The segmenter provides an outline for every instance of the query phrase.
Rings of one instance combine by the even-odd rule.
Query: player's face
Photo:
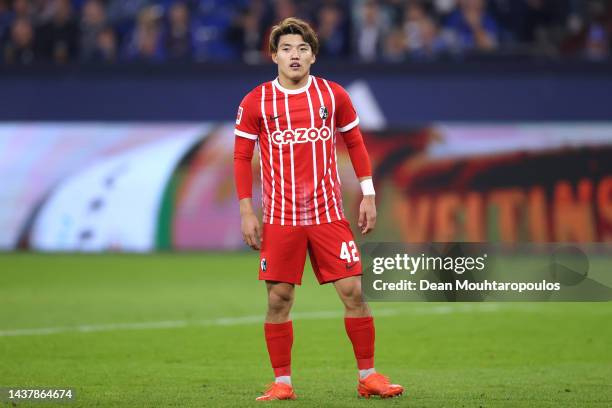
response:
[[[297,34],[287,34],[280,37],[278,46],[277,53],[272,55],[274,62],[278,65],[279,75],[295,82],[298,82],[310,73],[310,67],[315,61],[315,57],[309,44],[304,41],[301,35]]]

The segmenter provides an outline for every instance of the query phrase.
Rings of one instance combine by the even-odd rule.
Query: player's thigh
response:
[[[361,257],[353,236],[349,223],[345,220],[341,220],[330,223],[307,227],[308,235],[308,246],[312,265],[316,276],[320,283],[334,282],[340,279],[352,276],[358,276],[362,274]]]
[[[262,245],[260,252],[260,257],[259,280],[282,282],[293,284],[301,284],[307,249],[307,237],[303,226],[284,226],[273,224],[263,224]]]

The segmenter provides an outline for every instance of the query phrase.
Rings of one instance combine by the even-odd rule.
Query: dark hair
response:
[[[319,50],[319,43],[318,38],[315,32],[309,24],[303,20],[294,17],[290,17],[283,20],[277,25],[273,27],[270,35],[269,46],[269,50],[271,54],[277,53],[279,40],[282,35],[293,34],[301,35],[305,42],[310,45],[313,54],[316,55]]]

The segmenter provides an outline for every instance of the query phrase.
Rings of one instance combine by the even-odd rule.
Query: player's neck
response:
[[[282,87],[290,90],[294,90],[302,88],[307,85],[310,75],[308,74],[305,75],[297,81],[295,81],[289,78],[285,77],[279,73],[278,78],[279,83]]]

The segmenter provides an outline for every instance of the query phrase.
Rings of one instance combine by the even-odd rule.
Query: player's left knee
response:
[[[356,308],[362,308],[366,306],[366,303],[361,295],[351,298],[351,304]]]
[[[364,303],[360,285],[354,285],[342,291],[342,296],[345,304],[356,307]]]
[[[349,302],[344,302],[346,311],[352,314],[362,315],[364,316],[368,314],[369,312],[369,308],[367,304],[361,299],[356,299]]]

